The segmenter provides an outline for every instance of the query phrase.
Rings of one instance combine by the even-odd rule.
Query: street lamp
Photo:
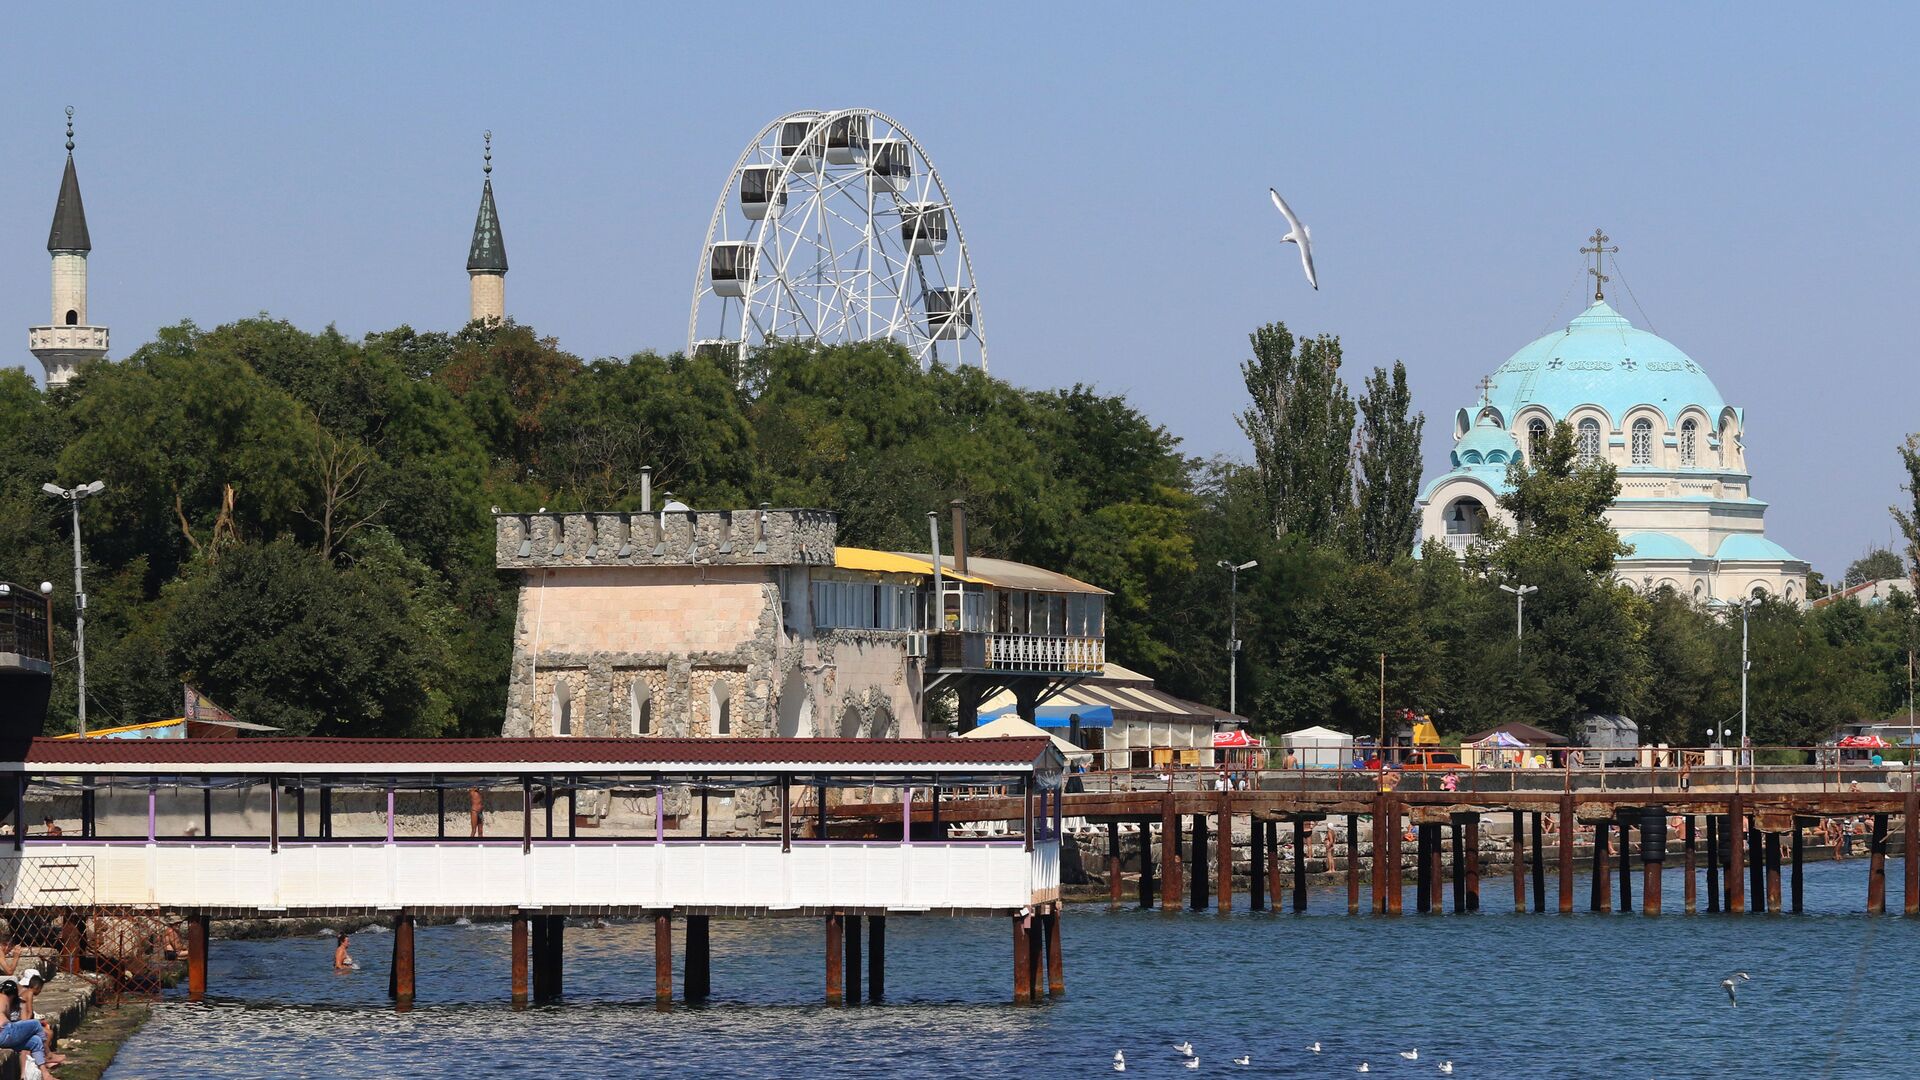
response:
[[[84,632],[86,601],[83,585],[83,568],[79,508],[81,501],[100,493],[106,487],[102,481],[96,481],[69,489],[50,483],[42,484],[42,491],[49,495],[67,500],[72,507],[73,535],[74,586],[77,679],[78,729],[83,736],[87,731],[87,712]]]
[[[1737,601],[1715,600],[1713,606],[1721,608],[1738,607],[1741,613],[1742,621],[1741,693],[1739,758],[1745,758],[1739,764],[1751,764],[1750,750],[1748,746],[1748,675],[1751,666],[1749,658],[1749,614],[1753,601],[1750,596]]]
[[[1523,620],[1524,612],[1524,602],[1527,595],[1538,591],[1538,587],[1527,585],[1515,586],[1502,583],[1498,588],[1516,596],[1516,656],[1520,654],[1522,647],[1520,643],[1523,637],[1524,624]]]
[[[1230,573],[1230,629],[1228,646],[1230,662],[1230,714],[1237,715],[1237,656],[1241,644],[1237,636],[1237,576],[1240,571],[1253,569],[1258,565],[1256,559],[1237,564],[1221,559],[1217,565]]]

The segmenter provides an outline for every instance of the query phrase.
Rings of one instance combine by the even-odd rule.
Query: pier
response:
[[[1123,860],[1130,853],[1138,864],[1137,905],[1143,908],[1233,910],[1235,835],[1247,835],[1249,907],[1255,911],[1283,909],[1281,831],[1291,833],[1290,910],[1307,910],[1309,836],[1323,824],[1344,832],[1343,865],[1349,914],[1362,913],[1361,881],[1370,883],[1365,911],[1399,916],[1411,882],[1418,914],[1478,912],[1482,902],[1483,824],[1495,821],[1507,827],[1514,912],[1573,913],[1579,849],[1590,860],[1589,911],[1668,912],[1660,871],[1671,857],[1683,862],[1686,878],[1681,911],[1697,913],[1702,869],[1708,913],[1802,911],[1804,832],[1834,817],[1871,823],[1864,836],[1863,911],[1881,915],[1887,907],[1886,865],[1897,821],[1902,855],[1901,911],[1920,916],[1920,790],[1906,767],[1729,766],[1457,770],[1447,790],[1440,772],[1382,772],[1356,769],[1169,768],[1076,772],[1062,810],[1064,818],[1104,833],[1104,850],[1087,862],[1103,867],[1110,905],[1124,903]],[[939,810],[940,821],[995,829],[1017,820],[1020,807],[1010,799],[986,797],[952,801]],[[838,810],[849,819],[873,819],[883,808],[848,804]],[[933,821],[932,807],[915,803],[913,822]],[[1576,827],[1592,827],[1591,842],[1576,836]]]
[[[187,921],[189,996],[205,996],[211,924],[217,919],[303,916],[379,918],[393,927],[390,996],[404,1008],[415,998],[415,922],[429,916],[509,919],[512,927],[511,996],[515,1002],[559,1000],[564,994],[563,945],[569,917],[645,918],[655,926],[654,987],[658,1006],[674,1002],[671,925],[679,920],[687,931],[680,1000],[701,1001],[712,991],[707,931],[714,916],[813,918],[824,925],[823,998],[848,1005],[867,998],[884,996],[886,920],[904,915],[1007,918],[1013,932],[1012,981],[1016,1001],[1031,1002],[1065,991],[1060,948],[1059,834],[1064,760],[1048,738],[989,740],[519,738],[515,739],[267,739],[31,740],[0,764],[11,789],[12,852],[0,862],[0,909],[59,922],[65,963],[81,966],[90,919],[102,913],[166,912]],[[1019,827],[992,837],[948,839],[937,824],[911,825],[918,791],[936,808],[948,797],[992,792],[1017,804]],[[833,828],[832,807],[856,796],[866,807],[881,791],[898,801],[890,829],[869,819],[856,837]],[[723,830],[714,826],[722,808],[754,807]]]

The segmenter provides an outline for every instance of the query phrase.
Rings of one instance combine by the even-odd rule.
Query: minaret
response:
[[[73,107],[67,107],[67,158],[47,247],[51,258],[52,325],[29,328],[29,348],[44,367],[46,386],[51,389],[65,385],[81,362],[104,357],[108,349],[108,329],[87,324],[87,262],[91,246],[74,160]]]
[[[508,266],[491,184],[491,131],[485,134],[483,191],[472,239],[467,267],[470,278],[470,320],[504,320],[504,281]]]

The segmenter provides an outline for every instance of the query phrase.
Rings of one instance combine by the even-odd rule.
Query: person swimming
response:
[[[339,972],[345,972],[359,969],[359,965],[350,955],[348,950],[349,946],[350,935],[342,932],[338,937],[336,948],[334,952],[334,971]]]

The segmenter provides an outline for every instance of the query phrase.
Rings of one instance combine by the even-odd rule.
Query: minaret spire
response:
[[[483,135],[483,191],[472,238],[467,266],[470,278],[470,320],[504,319],[504,277],[509,269],[491,182],[492,162],[490,129]]]
[[[52,319],[50,325],[29,328],[29,347],[44,368],[48,389],[64,385],[82,362],[105,357],[108,345],[108,329],[87,324],[87,274],[91,246],[73,153],[75,145],[72,105],[65,108],[67,155],[47,247],[51,260]]]

